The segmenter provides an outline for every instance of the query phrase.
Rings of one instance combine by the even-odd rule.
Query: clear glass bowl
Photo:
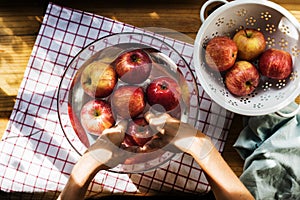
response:
[[[90,63],[99,60],[105,60],[106,63],[112,63],[122,52],[134,49],[142,49],[150,55],[153,63],[149,78],[144,82],[137,85],[145,89],[151,80],[160,76],[169,76],[175,79],[179,84],[181,88],[181,98],[179,106],[181,108],[170,111],[170,114],[178,118],[182,121],[189,123],[194,126],[196,125],[198,113],[199,109],[195,109],[199,104],[197,83],[189,66],[182,56],[172,47],[158,38],[149,35],[138,33],[120,33],[106,36],[90,44],[80,52],[74,58],[66,69],[60,84],[58,94],[58,110],[59,120],[63,131],[70,144],[79,155],[82,155],[89,146],[94,143],[98,136],[90,133],[86,129],[82,128],[80,117],[81,108],[89,101],[94,98],[85,93],[81,84],[80,79],[83,69]],[[137,173],[152,170],[161,166],[175,156],[175,154],[164,149],[160,149],[149,153],[136,153],[135,158],[130,158],[122,164],[110,170],[111,171],[122,173]],[[118,79],[116,87],[127,84]],[[111,94],[103,99],[110,103]],[[145,109],[141,116],[151,107],[147,104]]]

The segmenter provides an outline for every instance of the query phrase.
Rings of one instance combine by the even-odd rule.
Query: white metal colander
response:
[[[300,93],[300,26],[298,20],[288,11],[279,5],[270,1],[264,0],[237,0],[229,2],[222,0],[217,1],[225,3],[217,9],[205,19],[204,14],[208,5],[212,4],[215,0],[208,0],[202,7],[200,11],[200,18],[203,22],[197,34],[194,46],[194,63],[197,76],[201,85],[208,95],[217,103],[223,107],[231,111],[239,114],[251,116],[256,115],[262,115],[277,112],[291,103]],[[218,73],[213,73],[207,69],[204,56],[206,46],[208,41],[215,36],[228,36],[232,38],[235,33],[240,30],[246,28],[252,28],[260,30],[266,38],[267,48],[275,48],[284,50],[288,52],[292,55],[293,63],[293,72],[287,79],[281,80],[274,80],[261,76],[260,84],[252,93],[246,96],[238,97],[231,94],[226,88],[224,82],[224,74]],[[257,60],[253,62],[257,66]],[[295,114],[300,108],[296,111],[291,114]]]

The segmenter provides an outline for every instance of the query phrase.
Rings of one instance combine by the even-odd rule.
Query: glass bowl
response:
[[[90,63],[99,61],[103,61],[112,65],[121,54],[127,51],[138,49],[142,49],[150,55],[152,62],[152,68],[149,76],[145,82],[133,84],[140,87],[145,91],[150,82],[156,78],[163,76],[171,77],[180,85],[181,95],[179,106],[168,113],[182,121],[195,126],[197,121],[198,111],[199,100],[198,99],[198,89],[195,78],[189,66],[182,56],[172,47],[163,41],[155,37],[146,34],[132,33],[121,33],[109,35],[99,39],[89,45],[76,55],[66,69],[59,86],[58,97],[58,110],[59,120],[63,131],[70,144],[80,156],[82,155],[89,146],[94,143],[99,136],[88,131],[82,126],[81,115],[81,108],[88,102],[94,99],[99,99],[104,100],[110,104],[113,111],[114,108],[111,102],[111,98],[114,92],[106,97],[100,98],[93,97],[85,92],[80,81],[83,72]],[[152,170],[163,165],[177,154],[168,151],[164,148],[146,153],[137,153],[123,163],[109,170],[120,173],[137,173]],[[118,78],[115,89],[129,84]],[[146,106],[144,110],[140,115],[135,118],[140,117],[152,107],[146,102]],[[115,121],[118,121],[117,115],[114,115]]]

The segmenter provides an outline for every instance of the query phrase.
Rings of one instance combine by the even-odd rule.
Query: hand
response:
[[[72,171],[69,179],[64,189],[58,198],[59,200],[66,199],[81,200],[83,199],[89,184],[92,180],[98,171],[104,169],[112,168],[123,162],[127,158],[124,155],[125,151],[119,148],[124,139],[125,133],[127,126],[127,121],[122,121],[115,126],[109,129],[104,130],[103,132],[96,141],[93,145],[91,145],[78,161],[75,165]]]
[[[124,121],[121,121],[115,126],[111,128],[107,129],[105,129],[95,142],[95,143],[90,146],[87,150],[85,154],[87,153],[88,154],[94,159],[100,163],[105,164],[108,168],[112,168],[121,163],[126,159],[123,158],[125,158],[124,154],[126,153],[124,150],[120,149],[121,144],[123,141],[125,136],[125,132],[127,128],[127,121],[123,120]]]
[[[200,156],[201,158],[207,156],[214,146],[211,142],[210,138],[209,138],[204,134],[189,124],[182,122],[179,120],[170,116],[169,114],[165,113],[157,115],[152,113],[148,112],[145,114],[145,118],[148,122],[151,127],[161,133],[156,135],[152,140],[145,144],[143,148],[144,151],[148,151],[152,149],[156,149],[161,148],[165,146],[170,151],[176,152],[181,151],[192,154],[196,151],[201,150]]]

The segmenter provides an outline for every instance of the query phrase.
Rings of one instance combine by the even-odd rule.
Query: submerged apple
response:
[[[134,49],[136,50],[128,51],[126,52],[117,57],[117,58],[114,63],[115,63],[115,69],[118,76],[121,80],[127,83],[134,84],[138,84],[143,82],[149,77],[152,67],[152,61],[148,53],[141,49]]]
[[[126,133],[124,143],[128,146],[139,146],[141,147],[150,140],[152,139],[154,133],[147,122],[143,117],[139,117],[141,118],[136,118],[128,123],[128,127]]]
[[[112,92],[117,82],[117,76],[115,71],[112,66],[101,61],[95,61],[86,66],[81,75],[81,84],[83,89],[89,96],[99,98],[103,98],[109,96]]]
[[[237,96],[244,96],[249,94],[253,92],[258,85],[260,80],[260,75],[256,67],[251,63],[247,61],[237,61],[233,67],[228,71],[226,72],[225,77],[225,84],[228,90],[233,94]]]
[[[147,99],[150,106],[158,105],[160,106],[155,106],[154,108],[158,109],[162,109],[162,108],[166,111],[170,111],[178,106],[181,94],[181,90],[180,87],[176,81],[170,77],[166,76],[162,76],[164,77],[159,77],[153,80],[152,81],[148,86],[146,90]]]
[[[102,132],[106,129],[112,127],[115,123],[115,122],[111,108],[110,104],[107,102],[103,100],[99,100],[95,99],[88,102],[82,107],[80,117],[81,115],[81,121],[82,125],[89,133],[97,135],[101,135]]]
[[[136,117],[143,112],[146,105],[146,101],[143,89],[141,87],[128,85],[125,85],[118,88],[113,92],[111,100],[112,104],[112,107],[115,113],[122,118],[127,118],[127,119]]]

